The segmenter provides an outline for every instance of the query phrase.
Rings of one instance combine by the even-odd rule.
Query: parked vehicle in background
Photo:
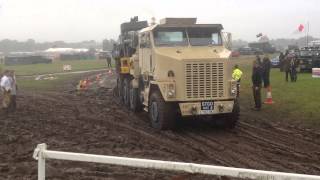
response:
[[[240,56],[240,52],[236,50],[234,50],[233,52],[232,50],[231,57],[239,57]]]
[[[286,50],[291,51],[292,50],[296,52],[299,51],[299,46],[297,45],[288,45],[288,49]]]
[[[276,48],[268,42],[252,42],[254,43],[249,43],[248,46],[252,48],[255,48],[260,50],[264,53],[271,53],[271,54],[276,52]]]
[[[272,57],[271,62],[272,68],[279,68],[280,66],[279,56],[277,56],[273,58]]]
[[[318,46],[315,46],[311,47],[302,47],[297,55],[297,59],[299,63],[300,70],[302,71],[306,71],[311,72],[312,70],[312,68],[320,68],[320,47]]]
[[[106,59],[107,57],[111,57],[111,53],[108,51],[102,51],[98,53],[98,59]]]
[[[241,56],[242,55],[261,55],[263,54],[262,50],[259,49],[259,48],[243,47],[242,48],[238,48],[240,49],[238,50]]]

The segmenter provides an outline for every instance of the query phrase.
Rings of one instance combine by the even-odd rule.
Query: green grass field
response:
[[[38,80],[38,81],[33,77],[17,78],[17,82],[18,86],[19,89],[37,92],[40,91],[53,91],[57,90],[57,87],[59,89],[68,83],[70,83],[70,79],[74,78],[75,77],[80,75],[78,74],[70,74],[66,75],[57,75],[55,80]]]
[[[312,78],[311,73],[298,73],[298,81],[293,83],[285,81],[285,72],[280,72],[278,68],[273,68],[270,75],[272,90],[272,96],[275,103],[272,105],[263,105],[261,113],[265,114],[266,117],[271,116],[275,114],[281,118],[278,119],[289,120],[298,120],[307,121],[308,123],[320,125],[320,113],[318,113],[320,109],[320,79]],[[245,103],[250,104],[254,106],[252,91],[251,76],[252,71],[251,66],[253,58],[246,59],[234,59],[235,63],[239,64],[244,73],[241,84],[241,95],[240,100]],[[262,91],[262,99],[265,100],[266,94],[265,88]]]
[[[44,80],[36,81],[34,77],[18,77],[20,76],[24,76],[44,74],[55,73],[63,72],[63,64],[70,64],[72,67],[72,71],[93,70],[106,68],[106,60],[74,60],[72,61],[61,61],[55,62],[51,64],[41,64],[27,65],[5,66],[0,66],[0,69],[4,70],[5,69],[10,69],[15,70],[18,78],[18,84],[20,89],[35,91],[41,91],[52,90],[56,88],[57,86],[61,86],[69,81],[70,79],[81,75],[77,74],[61,75],[56,75],[57,79],[51,80]]]
[[[17,75],[34,75],[50,73],[54,73],[63,72],[63,65],[66,64],[70,64],[72,67],[72,71],[90,70],[106,68],[106,61],[104,60],[75,60],[71,61],[58,61],[51,64],[40,64],[26,65],[6,66],[2,66],[2,69],[10,69],[15,70]]]

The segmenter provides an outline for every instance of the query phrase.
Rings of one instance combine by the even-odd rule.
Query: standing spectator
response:
[[[261,59],[259,55],[256,55],[256,60],[259,65],[261,65]]]
[[[10,71],[6,70],[5,71],[2,78],[1,79],[0,86],[2,91],[3,97],[2,104],[4,111],[5,109],[6,114],[8,114],[8,110],[10,106],[11,97],[11,93],[12,87],[11,89],[11,84],[9,76],[9,72]]]
[[[279,62],[280,72],[283,72],[283,66],[285,55],[281,52],[279,56]]]
[[[13,69],[11,72],[10,70],[10,75],[9,77],[11,81],[11,101],[9,109],[10,111],[15,112],[16,110],[16,100],[17,90],[17,86],[15,72]]]
[[[290,61],[290,76],[291,82],[296,82],[297,80],[297,69],[296,71],[297,65],[297,61],[295,57],[293,56]]]
[[[252,85],[253,91],[253,95],[255,103],[255,108],[254,106],[253,110],[258,111],[261,109],[261,91],[262,77],[261,79],[262,73],[262,69],[260,64],[258,60],[258,59],[253,62],[252,80],[253,87]]]
[[[107,60],[107,67],[110,68],[111,68],[111,58],[108,54],[106,58]]]
[[[263,71],[262,75],[264,86],[264,88],[266,88],[270,86],[270,76],[271,62],[269,56],[266,54],[263,59],[262,66],[262,71]]]
[[[241,70],[240,70],[238,65],[236,64],[234,67],[233,74],[232,72],[232,77],[236,82],[237,80],[237,97],[239,97],[240,89],[240,83],[242,75],[243,74]]]
[[[289,54],[285,56],[283,64],[283,69],[285,72],[285,79],[288,83],[288,78],[289,74],[291,77],[290,72],[290,63],[292,58],[293,57]]]

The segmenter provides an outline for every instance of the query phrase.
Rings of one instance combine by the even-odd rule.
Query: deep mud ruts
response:
[[[6,118],[1,113],[0,122],[0,179],[20,180],[37,179],[37,162],[32,159],[33,149],[40,143],[48,143],[49,149],[64,151],[145,158],[200,163],[225,166],[302,173],[320,175],[320,133],[314,130],[305,128],[293,124],[279,123],[276,117],[260,117],[242,107],[241,119],[238,127],[233,130],[225,130],[219,129],[207,122],[192,120],[181,121],[176,131],[164,131],[160,132],[150,128],[146,113],[134,114],[119,105],[112,95],[111,85],[103,88],[92,90],[79,94],[73,91],[55,91],[36,93],[22,91],[18,97],[18,112]],[[97,180],[109,179],[215,179],[211,176],[193,175],[182,173],[133,168],[86,163],[47,160],[47,179],[66,179],[70,180],[91,179]]]

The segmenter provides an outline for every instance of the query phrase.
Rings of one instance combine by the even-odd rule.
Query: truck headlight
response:
[[[175,82],[164,82],[166,83],[162,83],[161,87],[163,95],[163,96],[171,99],[176,97],[176,87]]]
[[[174,83],[171,83],[167,85],[168,89],[167,87],[167,98],[174,98],[176,96],[176,92],[175,85]]]

